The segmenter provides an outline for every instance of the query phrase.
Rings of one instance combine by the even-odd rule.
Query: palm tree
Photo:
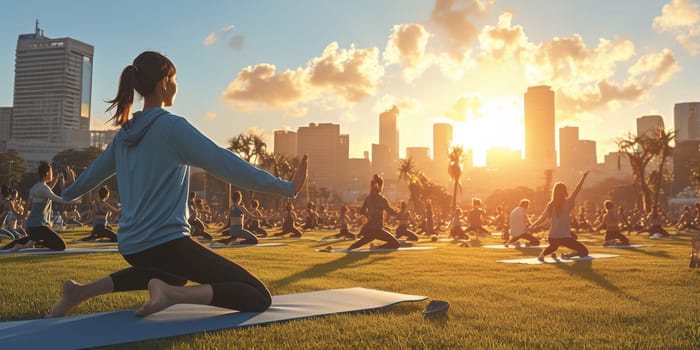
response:
[[[409,157],[408,159],[402,160],[397,170],[399,179],[408,182],[408,186],[410,197],[408,203],[412,205],[414,210],[418,210],[421,197],[421,192],[424,188],[423,183],[428,180],[421,171],[415,168],[412,158]]]
[[[654,156],[653,147],[654,140],[644,135],[640,136],[636,136],[629,132],[627,137],[619,138],[615,140],[619,150],[619,157],[623,155],[627,158],[632,169],[634,185],[638,188],[638,193],[641,193],[641,204],[639,198],[636,203],[646,212],[649,210],[651,202],[651,192],[647,182],[645,174],[647,165]],[[618,158],[618,166],[620,159]]]
[[[651,203],[654,206],[658,204],[659,198],[663,188],[664,178],[664,167],[667,160],[673,154],[673,148],[670,144],[672,140],[674,140],[676,136],[676,132],[672,130],[667,131],[662,128],[659,128],[653,138],[652,148],[651,151],[659,160],[658,169],[655,171],[656,175],[654,179],[650,179],[650,187],[653,188],[654,192]]]
[[[451,209],[452,213],[456,209],[457,201],[457,196],[458,192],[461,192],[461,185],[460,178],[462,174],[462,161],[464,150],[463,146],[459,145],[460,146],[454,146],[450,151],[448,158],[448,173],[450,177],[454,184],[453,195]]]

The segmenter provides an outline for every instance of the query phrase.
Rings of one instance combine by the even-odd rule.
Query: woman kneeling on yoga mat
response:
[[[179,303],[204,304],[243,311],[263,311],[271,305],[271,295],[264,284],[244,268],[191,239],[187,219],[190,176],[190,166],[198,167],[239,187],[257,191],[294,197],[300,190],[306,178],[308,159],[303,157],[291,181],[282,180],[254,167],[227,150],[216,145],[183,118],[170,113],[162,108],[172,105],[177,89],[175,66],[169,59],[156,52],[142,52],[121,74],[118,93],[108,110],[115,108],[114,123],[122,128],[107,148],[62,194],[64,199],[76,199],[116,173],[123,214],[119,223],[119,251],[131,266],[85,285],[70,280],[64,281],[62,297],[48,313],[48,317],[63,316],[86,299],[110,292],[148,289],[151,298],[136,310],[135,315],[145,316]],[[135,89],[144,99],[143,110],[130,117]],[[200,285],[184,286],[189,279]]]

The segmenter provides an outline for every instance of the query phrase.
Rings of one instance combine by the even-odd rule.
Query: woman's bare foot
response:
[[[80,291],[82,285],[72,280],[66,280],[63,285],[62,290],[62,297],[52,308],[46,315],[47,318],[60,317],[64,316],[83,301]]]
[[[150,299],[135,311],[135,315],[143,317],[160,311],[176,303],[171,298],[168,292],[171,286],[158,279],[151,279],[148,284],[148,288]]]
[[[308,174],[308,156],[304,155],[298,166],[296,171],[292,178],[293,188],[293,192],[295,196],[297,195],[302,188],[304,184]]]

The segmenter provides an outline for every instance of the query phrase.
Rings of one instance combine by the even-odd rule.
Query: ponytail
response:
[[[133,65],[129,65],[122,71],[119,82],[119,86],[116,98],[107,102],[111,104],[107,110],[110,111],[116,107],[116,112],[110,120],[114,119],[115,126],[122,126],[128,121],[134,99],[134,93],[136,82],[136,74],[137,68]]]
[[[126,67],[121,73],[117,95],[114,99],[105,101],[111,105],[106,109],[109,111],[116,108],[115,114],[110,120],[114,119],[115,126],[123,126],[129,119],[134,100],[135,91],[142,96],[147,96],[153,93],[158,83],[164,78],[176,75],[176,69],[173,63],[166,57],[159,53],[151,51],[145,51],[135,58],[132,64]]]

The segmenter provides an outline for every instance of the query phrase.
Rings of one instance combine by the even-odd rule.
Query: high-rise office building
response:
[[[554,93],[549,86],[535,86],[529,87],[524,96],[524,106],[525,112],[524,116],[525,136],[525,159],[528,165],[541,169],[554,169],[556,165],[555,138],[555,98]]]
[[[390,159],[394,160],[398,160],[398,153],[399,137],[397,125],[397,120],[399,113],[398,109],[395,105],[390,109],[379,114],[379,144],[386,145],[387,147]]]
[[[453,138],[453,128],[451,124],[445,123],[435,123],[433,126],[433,159],[438,166],[444,165],[445,168],[447,165],[450,148]]]
[[[579,140],[579,127],[567,126],[559,129],[559,166],[562,170],[566,170],[575,168],[577,163],[576,156],[576,150]]]
[[[430,147],[406,147],[406,159],[411,159],[415,169],[424,172],[424,173],[428,171],[431,165],[430,151]]]
[[[314,164],[309,169],[308,184],[315,184],[316,188],[325,187],[332,188],[338,184],[342,169],[345,169],[347,164],[348,136],[340,134],[340,125],[329,123],[310,123],[308,127],[299,127],[297,131],[297,150],[298,154],[307,154]]]
[[[33,34],[19,34],[16,51],[12,129],[8,148],[15,148],[30,168],[39,161],[50,161],[55,154],[65,149],[89,147],[90,141],[90,112],[93,58],[93,46],[70,38],[52,39],[44,36],[37,23]]]
[[[676,131],[676,142],[680,142],[694,140],[700,140],[700,102],[689,102],[685,103],[677,103],[674,107],[674,127]]]
[[[591,140],[579,140],[576,149],[576,155],[577,165],[579,169],[584,170],[589,170],[593,168],[597,165],[597,155],[596,142]]]
[[[293,158],[297,156],[297,133],[293,131],[285,130],[274,130],[274,151],[275,153],[284,155],[290,158]]]
[[[433,126],[433,167],[432,171],[428,173],[430,177],[434,178],[439,182],[443,182],[447,181],[449,177],[447,173],[448,159],[450,148],[453,138],[453,125],[446,123],[435,123]]]
[[[649,137],[653,137],[655,138],[659,130],[664,130],[664,122],[662,117],[658,115],[649,115],[637,118],[636,122],[637,132],[638,136],[646,135]]]
[[[685,141],[677,142],[672,154],[673,164],[673,183],[671,193],[674,196],[683,191],[687,187],[691,185],[692,168],[700,163],[700,140],[687,140]]]
[[[90,133],[90,146],[93,147],[99,148],[104,150],[112,141],[118,132],[118,128],[113,130],[92,130]]]
[[[7,151],[7,144],[10,139],[11,135],[12,115],[12,107],[0,107],[0,152]]]
[[[372,153],[371,166],[372,172],[381,175],[385,180],[392,175],[392,166],[390,160],[389,146],[384,144],[371,144],[371,155]]]

